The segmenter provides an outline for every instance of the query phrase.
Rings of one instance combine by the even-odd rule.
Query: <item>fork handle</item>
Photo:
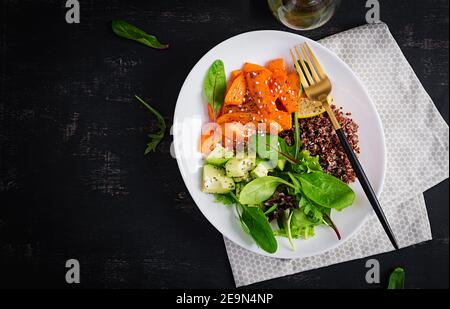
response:
[[[351,164],[364,191],[378,218],[382,226],[390,240],[395,249],[399,249],[396,239],[392,230],[382,209],[378,199],[363,169],[357,157],[348,141],[346,136],[342,128],[339,128],[335,130]]]

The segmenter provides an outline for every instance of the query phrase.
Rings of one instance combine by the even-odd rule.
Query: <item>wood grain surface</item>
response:
[[[81,24],[66,24],[65,19],[65,0],[5,0],[1,2],[0,151],[0,287],[41,287],[75,288],[65,283],[65,260],[77,258],[81,265],[81,288],[232,288],[234,284],[222,237],[201,214],[193,202],[180,176],[176,162],[170,155],[171,136],[167,136],[156,152],[147,157],[143,156],[148,133],[157,127],[154,118],[132,98],[135,93],[144,97],[163,114],[170,126],[179,89],[190,70],[203,54],[224,39],[246,31],[268,29],[290,31],[273,18],[264,0],[192,1],[81,1]],[[377,256],[382,268],[382,284],[368,285],[365,281],[365,260],[359,260],[252,285],[257,288],[384,288],[389,272],[396,266],[403,266],[407,272],[406,286],[410,288],[448,288],[449,282],[449,206],[447,180],[425,194],[434,240],[400,251]],[[449,54],[449,2],[444,0],[385,0],[381,2],[381,19],[386,22],[405,55],[447,122],[449,118],[448,62]],[[318,39],[365,23],[365,0],[344,0],[338,13],[328,24],[317,30],[301,33],[313,39]],[[155,50],[115,36],[109,27],[112,19],[125,19],[157,36],[161,42],[171,44],[168,50]]]

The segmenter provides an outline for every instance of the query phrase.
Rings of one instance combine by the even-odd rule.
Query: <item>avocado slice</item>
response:
[[[226,163],[225,167],[227,176],[229,177],[238,178],[242,178],[246,176],[255,166],[255,158],[246,157],[241,159],[237,158],[232,158]]]
[[[217,145],[214,149],[206,158],[206,163],[209,164],[220,166],[224,165],[229,159],[233,157],[234,154],[233,151],[228,150],[222,146],[221,145]]]
[[[254,178],[258,178],[268,176],[269,170],[264,162],[260,162],[251,172],[250,175]]]
[[[235,189],[235,184],[232,178],[225,176],[225,170],[213,165],[208,164],[203,167],[203,172],[202,191],[208,193],[214,193],[223,194],[231,192]]]
[[[251,181],[252,179],[252,178],[249,173],[250,172],[246,172],[244,176],[242,177],[235,177],[233,178],[236,183],[246,183]]]

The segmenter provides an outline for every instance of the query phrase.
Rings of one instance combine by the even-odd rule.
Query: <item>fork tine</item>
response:
[[[305,47],[305,44],[301,44],[303,45],[300,45],[300,49],[303,55],[305,60],[307,63],[312,74],[312,75],[317,82],[319,82],[321,79],[317,73],[315,67],[311,61],[310,57],[309,57]]]
[[[324,70],[320,64],[320,63],[315,56],[315,55],[307,43],[305,43],[306,49],[308,50],[312,60],[313,61],[315,66],[317,69],[319,74],[322,79],[326,78],[327,76]]]
[[[294,54],[294,53],[291,48],[290,50],[291,56],[293,60],[295,68],[296,68],[297,72],[299,75],[301,83],[305,88],[309,87],[309,84],[298,63],[301,60],[298,60]]]
[[[310,86],[314,85],[315,83],[315,82],[310,73],[310,72],[305,63],[305,61],[302,56],[299,50],[298,46],[296,46],[295,49],[296,53],[298,57],[301,61],[300,62],[303,69],[304,74],[305,74]]]

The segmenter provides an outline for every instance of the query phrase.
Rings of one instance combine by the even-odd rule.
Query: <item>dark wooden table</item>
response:
[[[270,13],[264,0],[192,1],[81,1],[81,24],[65,23],[65,1],[10,0],[1,2],[0,187],[0,287],[72,287],[65,283],[65,260],[75,258],[81,262],[81,287],[135,288],[213,288],[234,287],[233,278],[221,236],[201,214],[193,202],[180,176],[176,162],[170,155],[171,138],[167,137],[157,152],[147,157],[143,156],[146,134],[156,127],[153,119],[132,97],[137,93],[148,99],[171,122],[179,89],[191,68],[206,51],[225,39],[243,32],[261,29],[290,30],[277,23]],[[406,286],[412,288],[449,288],[449,206],[447,180],[425,194],[434,239],[427,243],[375,257],[380,261],[383,284],[369,286],[365,281],[365,260],[354,261],[252,285],[259,288],[381,288],[393,267],[401,264],[407,271]],[[412,66],[447,122],[449,118],[448,66],[449,30],[448,0],[407,1],[381,1],[381,17],[388,25]],[[331,22],[318,30],[302,33],[310,38],[318,39],[365,23],[365,0],[344,0],[338,13]],[[172,45],[167,51],[157,51],[114,36],[109,28],[111,19],[124,19],[135,23]]]

